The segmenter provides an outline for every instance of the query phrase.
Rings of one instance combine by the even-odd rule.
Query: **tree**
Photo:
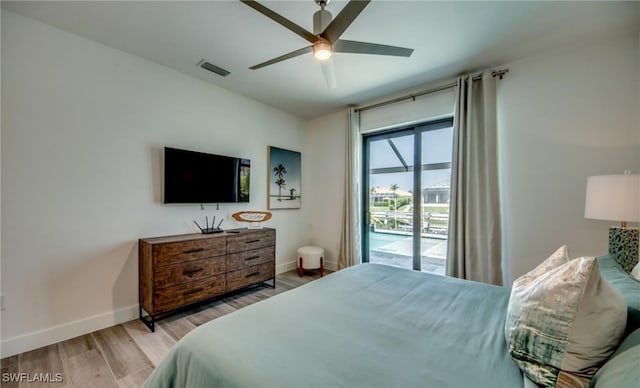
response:
[[[398,189],[399,188],[397,184],[393,184],[388,188],[392,191],[393,195],[394,203],[394,209],[393,207],[394,213],[394,229],[397,229],[397,217],[396,213],[397,209],[397,194],[396,192]]]
[[[287,172],[285,166],[280,163],[276,166],[273,170],[275,174],[274,175],[278,178],[275,182],[278,186],[279,188],[278,201],[281,201],[281,192],[283,187],[286,187],[284,176]]]
[[[396,184],[392,184],[389,188],[390,191],[392,192],[394,201],[394,209],[392,210],[396,210],[397,206],[397,201],[396,203],[397,198],[397,194],[396,192],[399,188],[400,187]]]

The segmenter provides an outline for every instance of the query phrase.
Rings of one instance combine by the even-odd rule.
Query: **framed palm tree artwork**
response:
[[[268,209],[297,209],[301,207],[301,153],[271,146],[268,146]]]

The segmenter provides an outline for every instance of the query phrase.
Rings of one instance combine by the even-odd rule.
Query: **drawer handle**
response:
[[[244,242],[247,244],[258,242],[262,240],[259,239],[256,239],[252,240],[248,240]]]
[[[191,277],[197,273],[203,271],[203,268],[197,268],[199,269],[186,270],[186,269],[182,272],[184,276]]]
[[[184,292],[184,295],[187,296],[193,294],[198,293],[204,290],[200,287],[198,288],[197,288]]]
[[[204,250],[204,248],[195,248],[197,249],[186,250],[188,251],[183,251],[183,253],[187,254],[199,252]]]
[[[258,272],[260,271],[249,274],[246,275],[245,278],[248,278],[260,275],[260,272]]]
[[[245,259],[245,261],[256,260],[254,259],[259,259],[260,257],[258,254],[257,256],[253,256]]]

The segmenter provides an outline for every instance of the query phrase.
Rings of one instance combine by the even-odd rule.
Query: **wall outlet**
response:
[[[0,311],[4,311],[5,309],[5,297],[4,295],[0,295]]]

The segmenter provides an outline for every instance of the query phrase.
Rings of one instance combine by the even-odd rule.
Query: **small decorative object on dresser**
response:
[[[271,219],[272,214],[270,212],[262,211],[243,211],[232,214],[232,216],[236,221],[241,222],[246,222],[250,223],[248,229],[262,229],[260,223]]]
[[[169,315],[184,307],[212,299],[240,289],[260,284],[275,287],[275,229],[268,228],[257,230],[242,228],[215,234],[193,234],[139,239],[139,310],[140,318],[153,332],[157,320]],[[263,283],[272,279],[272,284]],[[143,310],[148,314],[143,316]]]

